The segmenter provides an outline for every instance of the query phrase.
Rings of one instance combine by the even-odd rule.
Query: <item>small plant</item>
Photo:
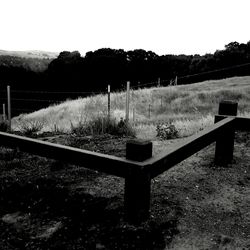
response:
[[[53,134],[60,134],[64,133],[64,130],[61,128],[56,124],[54,124],[53,128],[51,130]]]
[[[131,125],[130,123],[126,121],[126,118],[124,121],[122,117],[116,126],[116,134],[121,135],[133,136],[133,138],[136,134],[135,130]]]
[[[44,126],[44,122],[36,120],[22,120],[24,121],[20,121],[20,122],[17,126],[21,133],[27,136],[33,136],[37,134],[37,133],[41,131]]]
[[[84,123],[80,121],[76,124],[72,124],[74,123],[70,122],[71,129],[70,127],[70,133],[80,136],[78,135],[88,135],[88,131],[86,129],[86,123]]]
[[[105,116],[98,116],[87,122],[80,122],[74,126],[71,122],[71,132],[74,134],[83,136],[90,135],[110,134],[113,135],[122,135],[135,136],[135,132],[131,126],[124,121],[117,123],[115,119],[113,118],[109,118]]]
[[[0,131],[5,132],[9,131],[8,130],[8,125],[7,121],[1,120],[0,123]]]
[[[156,130],[157,132],[157,137],[159,137],[164,140],[177,138],[178,136],[178,131],[175,126],[171,123],[160,123],[162,124],[157,124]]]

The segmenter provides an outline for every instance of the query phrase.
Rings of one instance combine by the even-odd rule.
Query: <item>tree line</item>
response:
[[[51,86],[59,84],[58,87],[63,85],[66,89],[74,85],[74,89],[87,90],[103,90],[109,83],[113,89],[121,89],[127,80],[131,81],[131,85],[135,86],[149,82],[155,81],[159,78],[163,80],[169,80],[178,76],[179,79],[178,84],[186,84],[211,79],[216,79],[239,75],[246,75],[250,74],[250,65],[241,65],[250,63],[250,41],[246,44],[236,42],[232,42],[226,45],[224,50],[218,50],[213,54],[207,54],[202,56],[198,55],[168,55],[158,56],[155,52],[139,49],[131,51],[118,50],[107,48],[100,49],[95,51],[86,53],[85,57],[81,57],[80,52],[61,52],[59,56],[49,64],[46,74]],[[169,81],[164,81],[162,85],[168,85]]]

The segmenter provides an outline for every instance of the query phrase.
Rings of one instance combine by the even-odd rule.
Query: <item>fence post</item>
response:
[[[158,86],[159,88],[161,84],[161,80],[159,76],[158,81]]]
[[[102,132],[101,130],[102,134],[104,134],[104,119],[102,115]]]
[[[125,207],[125,218],[128,222],[135,223],[139,223],[149,218],[150,204],[151,178],[150,174],[141,169],[135,168],[137,169],[132,169],[131,173],[125,178],[124,209]],[[126,158],[129,160],[139,161],[143,161],[147,159],[152,157],[152,142],[148,141],[132,140],[127,142],[126,147]]]
[[[110,121],[110,85],[108,85],[108,121]]]
[[[219,136],[219,137],[216,142],[215,153],[215,164],[221,165],[225,165],[229,163],[233,160],[234,142],[235,132],[235,128],[233,127],[229,127],[231,128],[226,128]],[[228,116],[237,116],[237,110],[238,104],[237,102],[229,101],[221,101],[219,105],[219,109],[218,113],[219,115]],[[215,123],[225,118],[220,116],[215,116]]]
[[[127,81],[127,85],[126,98],[126,121],[128,124],[129,120],[129,109],[130,95],[130,83],[131,82]]]
[[[11,130],[11,107],[10,92],[10,87],[8,84],[7,89],[7,95],[8,109],[8,120],[9,128],[8,128],[10,132]]]
[[[3,102],[3,120],[6,121],[6,117],[5,104]]]

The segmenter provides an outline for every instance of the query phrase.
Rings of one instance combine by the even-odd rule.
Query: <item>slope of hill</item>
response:
[[[250,76],[244,77],[237,77],[220,80],[213,80],[187,85],[142,89],[131,91],[130,101],[130,120],[134,125],[141,137],[144,136],[142,131],[145,131],[146,137],[155,134],[155,124],[161,122],[172,122],[180,132],[180,136],[188,136],[213,123],[213,116],[217,113],[218,105],[221,100],[233,100],[239,103],[238,109],[240,114],[248,115],[250,108]],[[14,119],[15,123],[30,120],[38,120],[44,123],[44,130],[53,130],[56,126],[58,130],[69,131],[72,125],[83,124],[94,117],[107,115],[107,95],[102,94],[85,98],[79,98],[75,100],[68,100],[58,105],[53,105],[41,110],[28,114],[22,115]],[[118,121],[121,117],[125,117],[126,92],[116,92],[111,94],[111,108],[112,116]]]

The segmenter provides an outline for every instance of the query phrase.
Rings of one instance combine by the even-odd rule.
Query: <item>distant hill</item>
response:
[[[59,53],[50,52],[44,51],[40,51],[36,50],[32,51],[10,51],[0,50],[0,67],[15,68],[22,68],[29,71],[37,72],[41,72],[45,71],[48,67],[49,63],[57,57]]]
[[[41,51],[37,50],[19,51],[12,51],[0,50],[0,56],[11,56],[25,58],[34,58],[45,59],[43,58],[49,59],[53,59],[57,57],[60,54],[55,52]]]

